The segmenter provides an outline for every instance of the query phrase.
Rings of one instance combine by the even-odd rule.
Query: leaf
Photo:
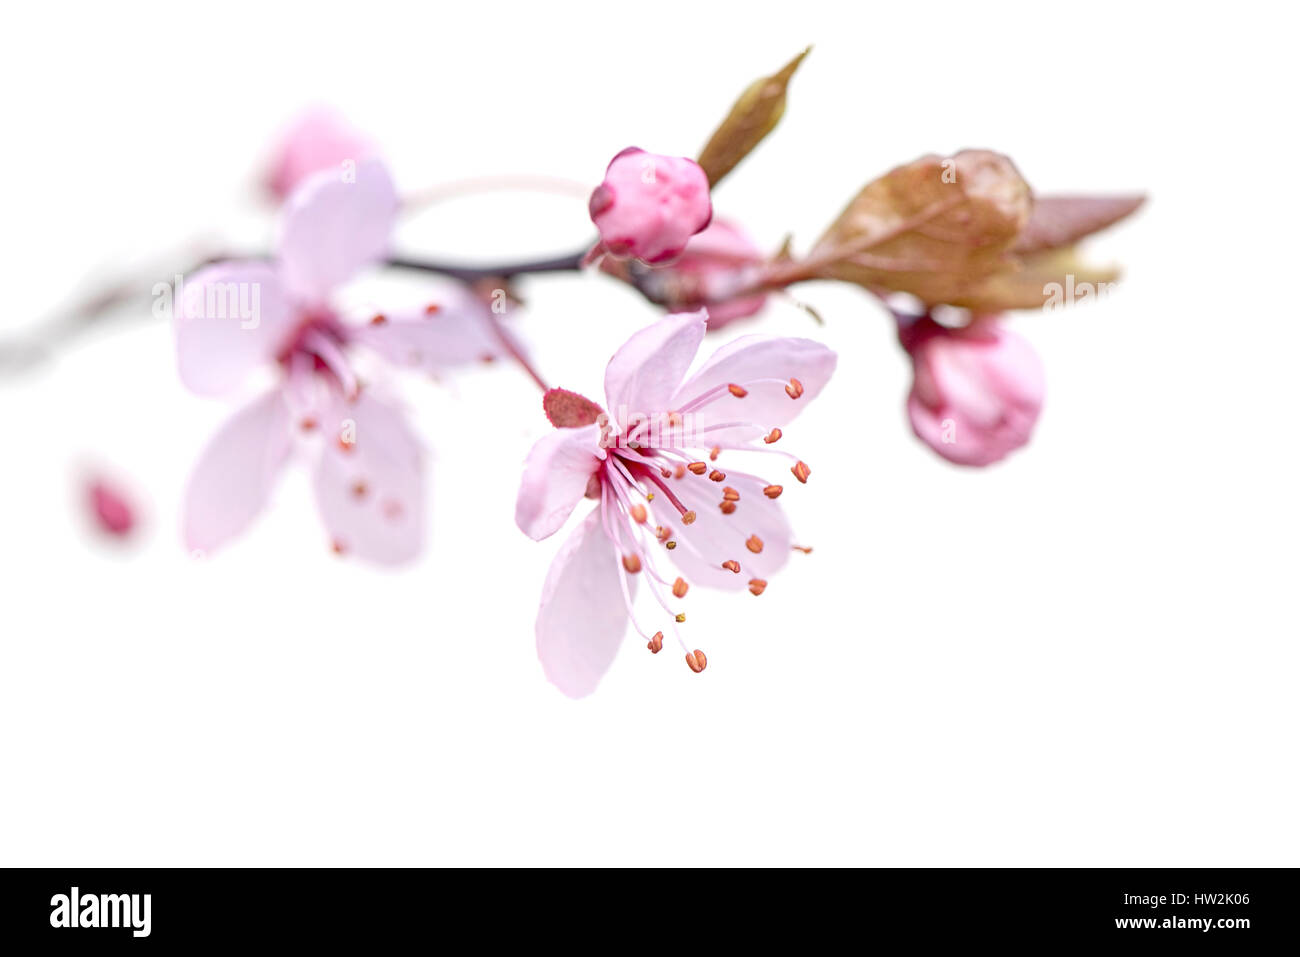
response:
[[[773,130],[785,111],[787,85],[802,61],[810,51],[810,47],[799,54],[774,75],[758,79],[744,91],[701,152],[698,161],[708,177],[710,187],[714,186],[726,175]]]
[[[1069,246],[1084,237],[1107,227],[1135,212],[1146,201],[1144,195],[1119,195],[1115,196],[1050,196],[1036,197],[1029,221],[1014,245],[1015,252],[1026,253]]]
[[[596,403],[577,393],[559,388],[551,388],[543,396],[543,409],[550,423],[557,428],[578,428],[596,423],[603,413],[602,408]]]
[[[1081,302],[1108,294],[1110,285],[1119,279],[1120,271],[1113,267],[1097,267],[1083,264],[1073,246],[1062,249],[1046,250],[1026,256],[1004,271],[991,275],[949,300],[948,304],[967,308],[977,313],[999,312],[1010,309],[1040,309],[1054,301]]]
[[[864,187],[817,243],[805,264],[817,277],[841,279],[870,288],[910,292],[928,304],[953,303],[962,291],[1010,265],[1006,256],[1030,218],[1032,201],[1029,187],[1008,157],[986,150],[965,150],[950,158],[930,154],[894,170]]]

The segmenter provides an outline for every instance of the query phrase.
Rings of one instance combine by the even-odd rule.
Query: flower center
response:
[[[653,654],[662,649],[665,630],[643,628],[633,610],[629,575],[641,575],[657,604],[669,618],[668,625],[693,671],[703,671],[707,660],[701,651],[688,647],[679,628],[687,618],[680,605],[691,585],[682,577],[667,578],[659,569],[659,551],[684,549],[706,566],[745,576],[747,560],[762,554],[768,545],[745,518],[757,514],[783,493],[783,487],[748,473],[734,483],[750,490],[744,493],[731,484],[717,462],[724,450],[780,455],[795,462],[790,471],[801,484],[807,482],[811,469],[795,456],[769,447],[782,438],[781,429],[747,421],[713,423],[696,429],[688,417],[727,396],[743,401],[756,386],[781,385],[791,401],[798,401],[805,391],[797,379],[762,378],[740,383],[726,383],[709,388],[672,411],[641,416],[616,435],[607,416],[602,419],[601,445],[609,451],[589,487],[588,496],[600,498],[603,527],[616,552],[621,586],[629,618]],[[706,496],[715,499],[724,526],[710,520],[710,534],[697,536],[689,529],[700,517],[691,505]],[[756,429],[763,434],[763,447],[749,442],[719,442],[709,447],[709,434],[739,427]],[[764,593],[768,581],[750,572],[747,589],[755,596]]]
[[[360,390],[360,384],[344,351],[349,339],[346,329],[332,312],[320,310],[304,313],[278,356],[279,361],[287,368],[291,376],[300,376],[306,373],[322,373],[331,378],[349,400],[355,399]]]

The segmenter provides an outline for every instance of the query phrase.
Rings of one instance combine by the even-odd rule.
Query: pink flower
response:
[[[752,240],[735,224],[715,218],[707,228],[690,238],[680,258],[668,265],[658,266],[633,265],[626,276],[647,298],[675,312],[707,308],[709,329],[716,330],[735,320],[751,316],[761,310],[766,301],[765,293],[743,293],[757,282],[764,257]],[[611,271],[628,268],[622,264],[616,264]]]
[[[835,368],[836,355],[820,343],[797,338],[743,337],[719,349],[692,374],[687,375],[707,327],[704,313],[669,315],[635,334],[611,359],[605,372],[606,411],[580,395],[552,389],[543,401],[555,431],[537,442],[527,459],[516,506],[516,524],[535,541],[557,532],[584,496],[599,503],[572,533],[550,567],[536,623],[537,650],[548,679],[573,698],[591,693],[613,660],[629,621],[655,653],[662,647],[663,630],[640,627],[631,609],[638,580],[646,583],[683,650],[681,601],[693,584],[763,593],[770,577],[784,565],[792,548],[791,530],[777,501],[783,486],[729,466],[727,452],[786,453],[770,448],[786,425],[821,391]],[[792,455],[790,474],[806,483],[810,469]],[[702,670],[706,661],[701,651],[686,651],[691,670]],[[660,571],[664,557],[677,566],[678,575]]]
[[[327,170],[342,173],[345,163],[357,164],[364,159],[377,157],[377,150],[373,143],[349,124],[336,112],[323,108],[314,108],[300,115],[285,131],[267,167],[267,187],[278,200],[284,200],[306,179],[313,174]]]
[[[941,456],[957,464],[983,466],[995,462],[1027,443],[1044,401],[1045,379],[1042,363],[1025,340],[988,319],[980,319],[963,328],[946,328],[928,317],[900,324],[899,339],[913,358],[914,382],[906,405],[915,434]]]
[[[588,211],[599,232],[603,251],[618,259],[631,257],[652,264],[667,262],[681,254],[689,239],[708,225],[713,214],[707,176],[697,163],[689,159],[651,154],[637,148],[628,148],[619,153],[609,164],[604,181],[591,194]]]
[[[313,463],[316,500],[335,549],[382,563],[398,563],[414,557],[421,548],[424,510],[422,449],[399,410],[361,386],[348,353],[358,345],[394,362],[431,371],[496,353],[485,305],[463,290],[440,305],[376,315],[366,324],[346,323],[331,304],[331,293],[365,267],[385,257],[398,203],[394,186],[382,164],[371,159],[357,165],[354,182],[327,171],[309,178],[291,197],[284,210],[275,261],[226,262],[204,268],[177,291],[174,319],[180,376],[193,392],[211,396],[235,391],[258,367],[270,367],[281,374],[280,384],[236,414],[214,438],[201,457],[190,482],[185,502],[184,533],[189,548],[207,552],[242,532],[264,506],[284,465],[295,451]]]

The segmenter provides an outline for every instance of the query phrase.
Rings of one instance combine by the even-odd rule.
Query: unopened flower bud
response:
[[[130,534],[136,524],[135,511],[124,493],[107,480],[102,478],[97,478],[90,481],[85,489],[91,513],[99,530],[114,537],[124,537]]]
[[[603,251],[617,259],[633,258],[649,264],[667,263],[681,255],[691,237],[706,228],[713,216],[707,176],[694,160],[652,154],[636,148],[627,148],[610,162],[603,182],[593,191],[589,203],[589,213],[600,234]]]
[[[942,457],[958,464],[980,466],[991,464],[1027,443],[1041,410],[1046,381],[1041,361],[1024,339],[986,318],[962,328],[946,328],[927,316],[900,327],[899,339],[912,357],[915,379],[906,405],[914,433]]]
[[[377,154],[374,145],[333,111],[317,108],[302,115],[287,129],[271,158],[267,172],[267,187],[277,200],[283,200],[307,177],[326,169],[337,169],[341,178],[347,175],[349,162],[353,171],[357,162]]]

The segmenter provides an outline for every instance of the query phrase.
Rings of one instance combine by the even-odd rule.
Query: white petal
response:
[[[324,422],[325,442],[314,475],[315,492],[323,521],[341,552],[383,564],[398,564],[415,558],[424,546],[425,488],[422,447],[400,411],[365,392],[353,403],[338,399]]]
[[[184,290],[172,307],[179,373],[185,386],[198,394],[213,395],[234,391],[257,366],[273,362],[292,327],[292,310],[286,302],[277,272],[271,264],[253,261],[234,261],[209,265],[184,281]]]
[[[572,533],[552,563],[544,587],[536,624],[537,651],[546,677],[567,695],[576,698],[592,693],[611,664],[624,637],[628,622],[618,571],[619,556],[600,524],[600,508],[596,508]],[[635,578],[628,583],[634,595]]]
[[[629,418],[636,415],[647,417],[670,410],[670,400],[693,360],[707,328],[706,314],[701,311],[696,313],[668,315],[634,334],[612,357],[606,369],[605,384],[608,412],[621,427],[625,427]]]
[[[340,170],[326,170],[309,177],[292,195],[284,208],[277,253],[285,282],[294,295],[309,303],[321,303],[332,290],[354,276],[362,268],[386,257],[398,208],[398,199],[394,184],[382,162],[370,158],[356,164],[353,181],[345,180]]]
[[[516,504],[516,521],[520,529],[532,539],[541,540],[559,530],[586,492],[589,479],[599,468],[606,454],[599,446],[599,428],[593,425],[580,428],[561,428],[547,434],[534,445],[525,464]]]
[[[258,399],[235,414],[210,441],[192,473],[185,497],[183,524],[187,547],[192,550],[211,551],[242,532],[264,507],[292,447],[289,410],[280,391],[275,390]]]
[[[733,422],[748,422],[754,425],[703,433],[699,444],[708,448],[712,443],[745,441],[791,421],[821,392],[835,370],[837,355],[823,344],[808,339],[760,336],[744,336],[718,349],[703,366],[683,383],[671,400],[671,407],[679,411],[691,400],[717,389],[719,394],[693,414],[692,425],[698,435],[703,428]],[[792,379],[797,379],[804,390],[798,399],[792,399],[785,389]],[[735,384],[747,391],[743,398],[734,396],[726,387]]]

